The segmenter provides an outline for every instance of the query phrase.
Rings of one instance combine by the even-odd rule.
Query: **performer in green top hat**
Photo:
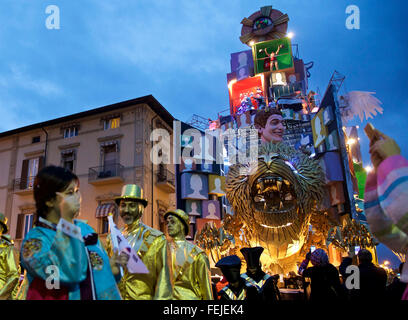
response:
[[[128,184],[123,186],[121,196],[116,198],[115,201],[117,205],[120,205],[120,201],[123,200],[130,200],[142,203],[145,208],[149,202],[143,197],[143,189],[139,186],[135,184]]]
[[[127,184],[122,187],[121,195],[115,199],[119,209],[120,215],[126,226],[121,231],[124,236],[142,260],[149,271],[149,274],[130,274],[126,269],[119,285],[123,300],[149,300],[154,299],[167,300],[172,299],[172,286],[170,278],[169,257],[167,253],[168,248],[168,244],[163,233],[142,223],[141,218],[148,202],[143,195],[143,189],[139,186],[135,184]],[[113,253],[110,237],[107,242],[108,250],[112,256]]]

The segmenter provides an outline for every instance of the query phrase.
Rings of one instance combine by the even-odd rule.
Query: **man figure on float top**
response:
[[[258,111],[255,117],[254,122],[255,128],[257,129],[262,143],[266,143],[271,142],[275,143],[282,142],[285,129],[283,123],[283,118],[281,112],[276,108],[270,108],[267,110],[262,110]]]
[[[231,255],[223,258],[217,262],[216,267],[220,268],[224,276],[228,282],[228,285],[223,288],[218,294],[221,301],[240,300],[247,300],[254,301],[258,299],[259,295],[257,289],[253,285],[246,281],[240,276],[241,262],[240,258],[235,255]]]
[[[17,265],[15,260],[13,244],[10,238],[6,233],[8,232],[7,219],[3,213],[0,213],[0,300],[10,300],[15,299],[18,288],[19,280],[19,269]]]
[[[167,223],[167,230],[168,234],[171,238],[170,244],[171,252],[171,259],[173,275],[173,283],[174,285],[173,298],[177,300],[213,300],[210,277],[210,267],[207,255],[204,251],[197,246],[184,239],[189,232],[189,225],[190,223],[188,214],[178,208],[176,210],[168,211],[164,216]]]
[[[147,205],[147,200],[143,198],[143,190],[137,185],[133,184],[123,185],[121,196],[114,200],[119,207],[120,215],[126,225],[121,231],[124,236],[149,270],[149,274],[131,274],[124,270],[124,274],[119,284],[119,289],[124,300],[167,300],[172,299],[172,287],[170,277],[170,270],[168,258],[168,245],[165,237],[163,233],[144,224],[140,220],[142,216],[144,209]],[[108,243],[109,253],[113,254],[109,237]]]
[[[274,301],[280,300],[280,293],[277,287],[275,278],[267,274],[262,270],[260,262],[260,257],[264,249],[265,248],[259,247],[252,248],[243,248],[240,250],[244,257],[246,261],[247,265],[247,272],[240,276],[248,283],[252,285],[257,289],[261,299],[265,302]]]

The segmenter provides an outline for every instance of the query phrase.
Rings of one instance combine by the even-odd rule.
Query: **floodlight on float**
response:
[[[352,145],[356,143],[356,139],[352,138],[351,138],[347,140],[347,144],[351,146]]]

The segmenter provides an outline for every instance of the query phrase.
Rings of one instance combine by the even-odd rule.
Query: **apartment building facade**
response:
[[[170,150],[173,150],[172,125],[174,118],[152,95],[110,105],[9,131],[0,133],[0,211],[4,212],[9,222],[10,235],[18,248],[25,235],[33,226],[35,211],[35,206],[32,189],[35,176],[42,167],[52,164],[68,168],[79,177],[82,198],[80,218],[86,220],[99,234],[102,240],[106,237],[108,231],[107,212],[114,212],[114,218],[118,226],[123,226],[114,198],[120,194],[123,184],[134,183],[140,185],[148,202],[142,220],[146,224],[164,230],[163,214],[168,210],[176,207],[174,165],[167,164],[153,164],[150,156],[154,143],[150,139],[152,130],[159,128],[167,130],[170,135]]]

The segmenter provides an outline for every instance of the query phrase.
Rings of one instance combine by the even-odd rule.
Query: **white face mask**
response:
[[[79,214],[81,202],[81,195],[79,191],[77,181],[72,181],[64,192],[57,192],[57,199],[59,199],[59,211],[62,218],[67,217],[72,219],[78,216]]]

